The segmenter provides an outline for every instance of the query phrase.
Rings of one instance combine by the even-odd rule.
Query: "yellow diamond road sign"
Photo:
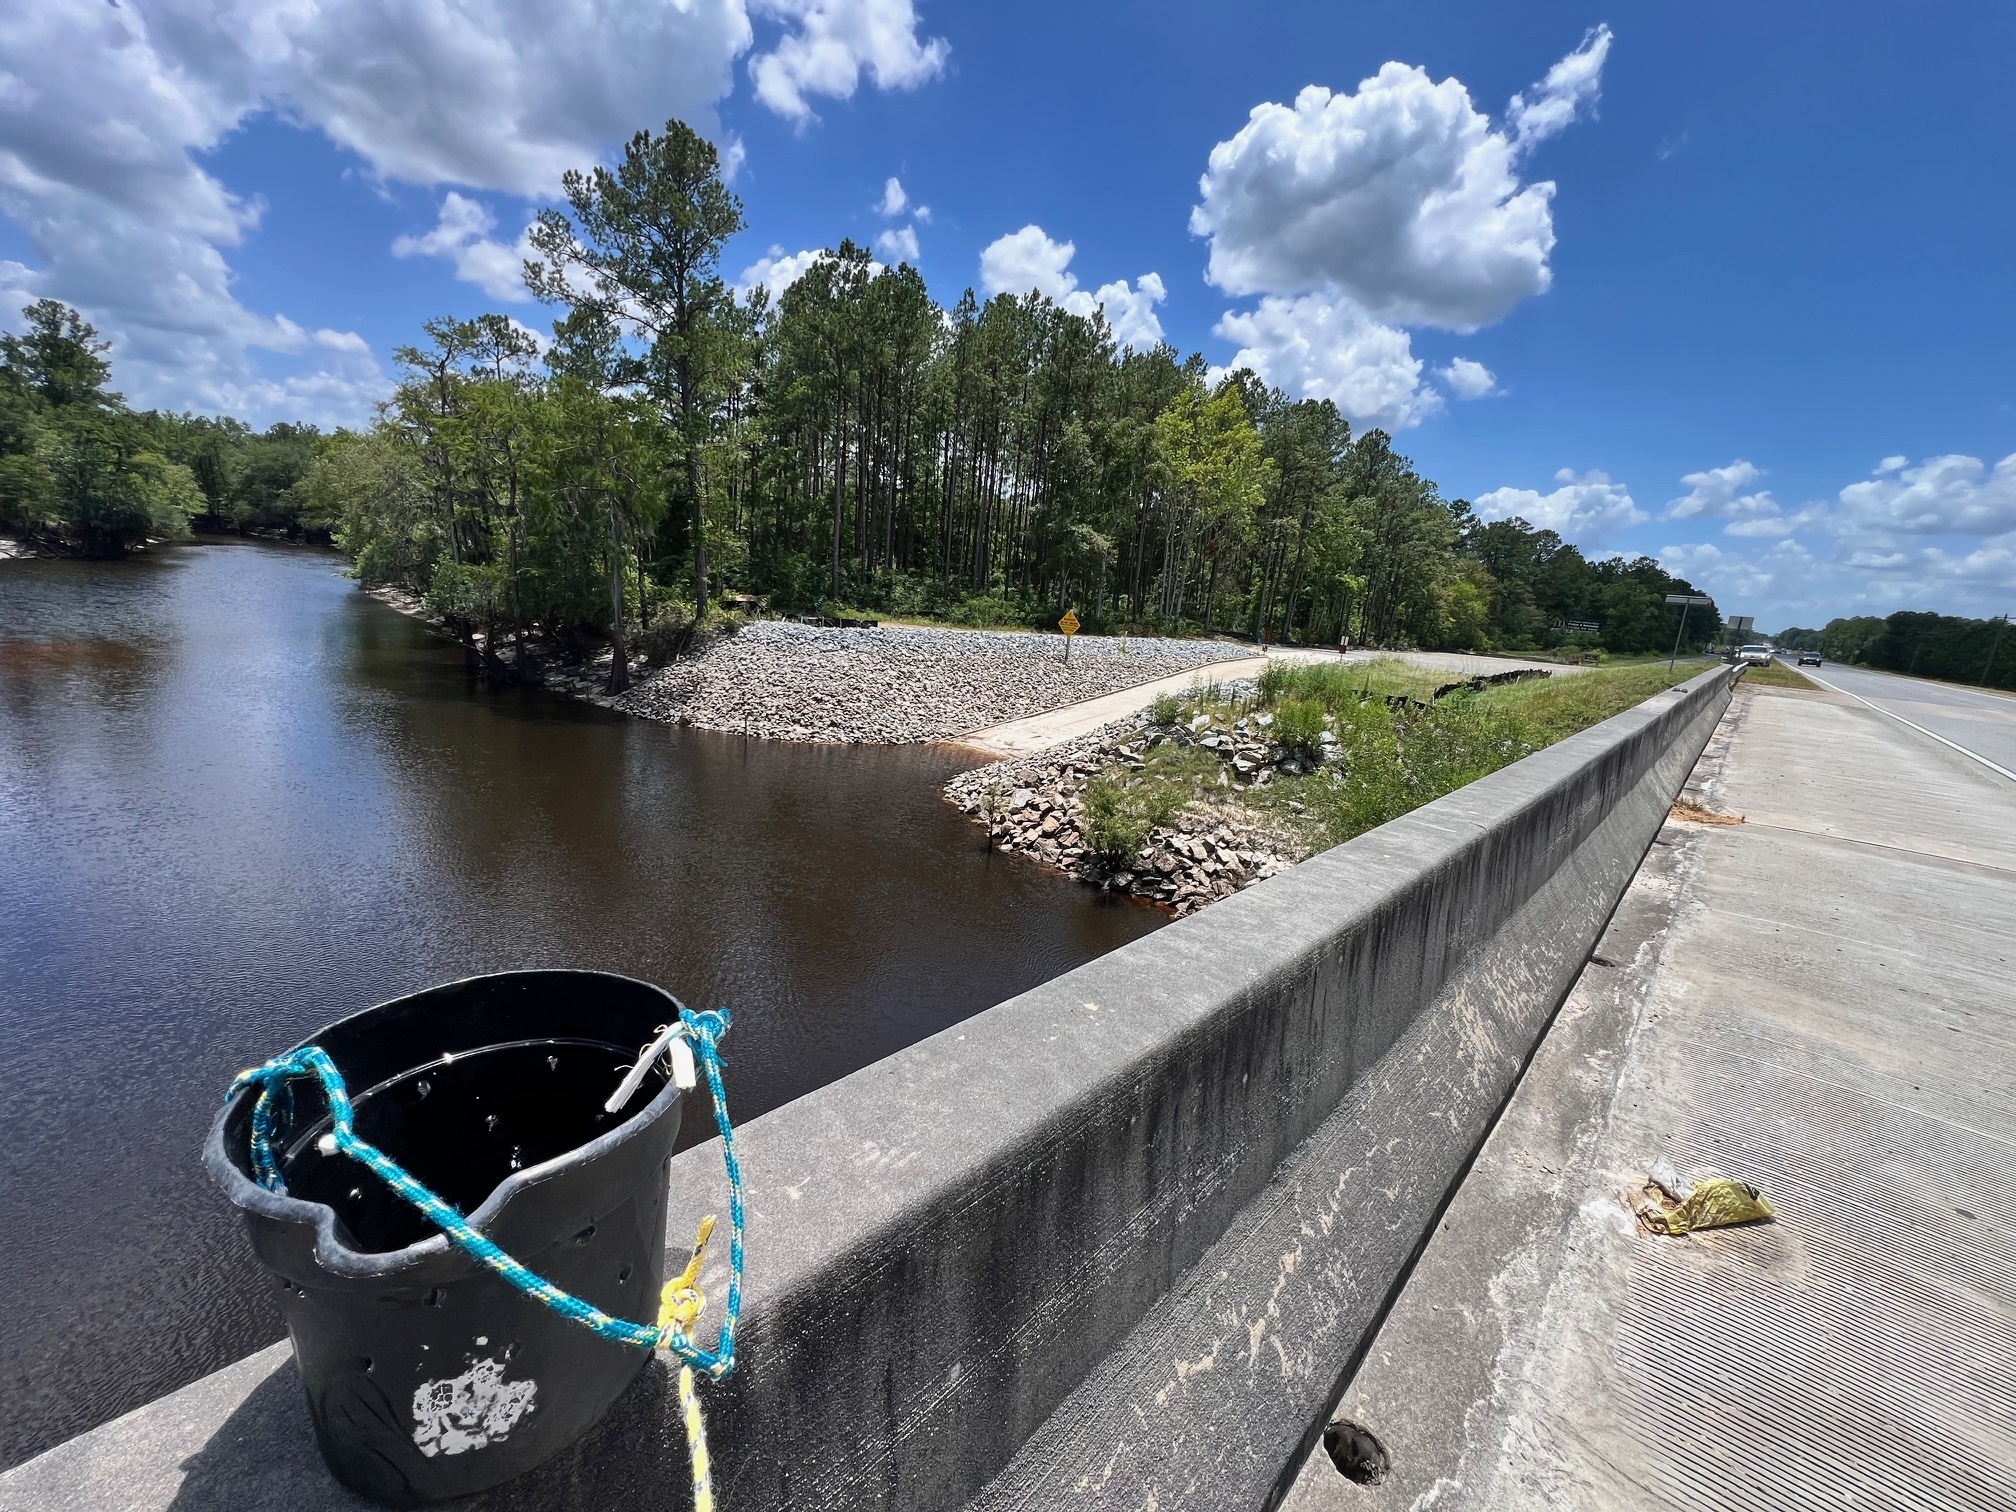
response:
[[[1080,622],[1074,612],[1067,611],[1058,623],[1063,634],[1068,637],[1076,634],[1080,627]]]

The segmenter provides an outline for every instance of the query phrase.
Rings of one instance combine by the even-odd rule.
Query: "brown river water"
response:
[[[974,759],[950,749],[787,745],[650,724],[535,690],[488,691],[468,680],[460,651],[354,589],[329,551],[232,541],[191,545],[120,563],[0,561],[0,1466],[8,1465],[244,1355],[282,1333],[238,1222],[199,1169],[199,1144],[231,1075],[369,1003],[470,972],[550,965],[610,968],[658,982],[694,1006],[732,1007],[728,1089],[738,1119],[756,1115],[1158,927],[1163,917],[984,848],[978,830],[937,796],[940,783]]]

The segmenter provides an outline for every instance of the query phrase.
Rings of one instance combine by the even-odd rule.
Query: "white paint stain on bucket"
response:
[[[502,1364],[489,1358],[476,1361],[467,1372],[453,1378],[424,1382],[415,1391],[412,1405],[415,1444],[426,1457],[466,1453],[504,1439],[522,1418],[532,1411],[537,1388],[533,1380],[506,1381]]]

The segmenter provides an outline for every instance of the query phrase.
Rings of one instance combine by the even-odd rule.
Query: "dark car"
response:
[[[1822,655],[1816,651],[1804,651],[1799,654],[1797,665],[1802,666],[1812,666],[1817,667],[1822,665]]]

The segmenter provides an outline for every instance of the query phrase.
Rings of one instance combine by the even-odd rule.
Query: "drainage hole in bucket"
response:
[[[1368,1429],[1349,1421],[1340,1419],[1327,1424],[1323,1434],[1323,1447],[1339,1472],[1347,1479],[1358,1485],[1377,1485],[1385,1479],[1390,1470],[1390,1458],[1384,1446]]]
[[[369,1356],[364,1356],[361,1361],[364,1372],[369,1375],[374,1373],[375,1367],[373,1358]]]
[[[430,1307],[439,1308],[445,1305],[445,1288],[437,1286],[429,1291],[425,1299],[425,1305]]]
[[[626,1264],[619,1270],[618,1279],[619,1284],[626,1284],[633,1272],[633,1265]]]
[[[507,1363],[514,1358],[519,1349],[519,1345],[515,1340],[504,1347],[503,1354],[503,1358]]]
[[[578,1246],[586,1246],[592,1239],[596,1232],[596,1226],[591,1223],[573,1236],[573,1242]]]
[[[612,1086],[612,1046],[599,1041],[541,1039],[461,1052],[401,1073],[353,1096],[357,1133],[404,1166],[416,1179],[464,1213],[475,1213],[508,1178],[576,1151],[609,1127],[603,1108]],[[389,1186],[359,1179],[356,1162],[340,1151],[325,1154],[316,1143],[328,1120],[297,1130],[282,1166],[290,1195],[335,1209],[342,1242],[361,1253],[401,1249],[438,1233],[427,1217]],[[663,1076],[639,1089],[631,1113],[657,1095]]]

